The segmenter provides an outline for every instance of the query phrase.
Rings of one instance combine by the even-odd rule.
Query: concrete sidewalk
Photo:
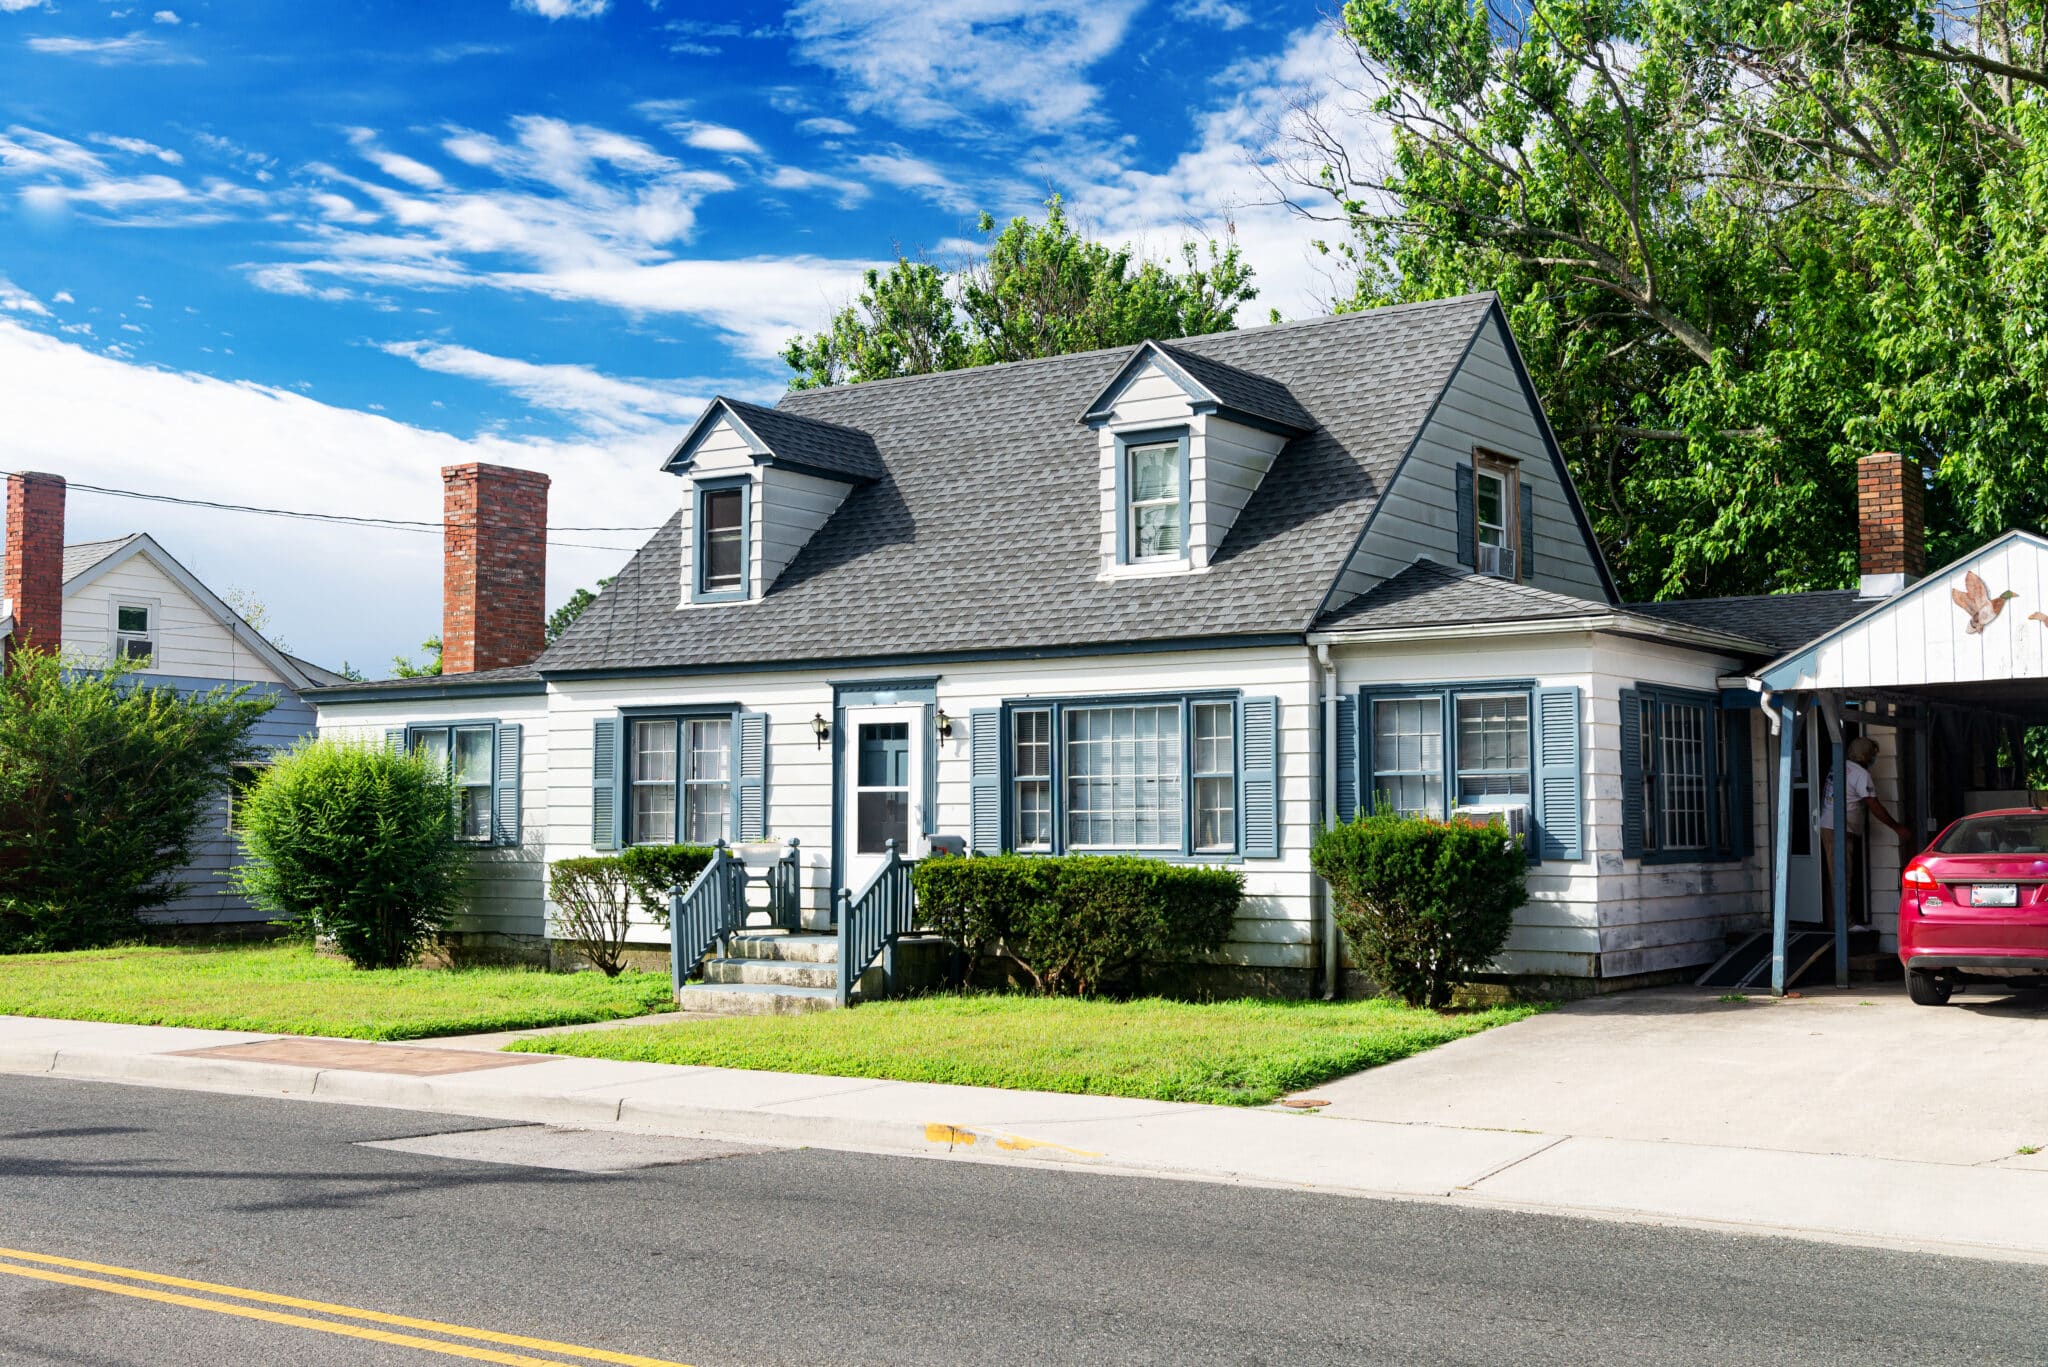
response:
[[[393,1107],[522,1122],[622,1128],[643,1133],[994,1162],[1059,1165],[1187,1179],[1233,1181],[1746,1229],[2048,1262],[2048,1173],[1999,1167],[1294,1112],[545,1056],[492,1054],[444,1045],[305,1040],[244,1033],[0,1017],[0,1071]]]

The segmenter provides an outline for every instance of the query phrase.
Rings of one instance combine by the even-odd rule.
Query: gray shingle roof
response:
[[[718,395],[685,434],[663,468],[681,474],[689,464],[686,458],[698,436],[709,430],[722,409],[743,423],[767,450],[769,461],[791,464],[856,484],[881,478],[886,473],[872,436],[856,429]]]
[[[1254,374],[1177,345],[1158,343],[1159,349],[1184,368],[1188,375],[1211,392],[1226,408],[1275,422],[1298,431],[1312,430],[1316,423],[1287,387],[1263,375]]]
[[[1774,653],[1788,652],[1828,632],[1875,604],[1871,600],[1861,599],[1855,589],[1638,603],[1627,605],[1631,612],[1748,637],[1769,646]]]
[[[66,544],[63,549],[62,575],[66,583],[84,573],[142,535],[138,533],[122,537],[98,541]]]
[[[1425,558],[1317,620],[1316,630],[1369,630],[1601,616],[1613,612],[1611,606],[1497,578],[1463,572]]]
[[[357,681],[336,675],[335,682],[319,681],[316,687],[305,691],[308,695],[319,696],[327,693],[348,694],[410,693],[424,696],[455,692],[471,687],[487,685],[512,687],[530,685],[537,693],[543,686],[541,675],[534,664],[457,674]]]
[[[658,532],[539,664],[543,670],[679,667],[947,653],[1013,647],[1057,647],[1306,631],[1372,509],[1495,300],[1482,295],[1180,340],[1175,349],[1281,384],[1316,425],[1288,443],[1240,515],[1207,573],[1101,582],[1098,438],[1076,419],[1132,353],[1124,349],[793,393],[775,411],[867,432],[886,468],[883,478],[854,490],[759,602],[680,608],[679,515]]]

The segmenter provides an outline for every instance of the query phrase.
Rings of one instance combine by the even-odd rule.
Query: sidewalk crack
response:
[[[1455,1187],[1453,1191],[1470,1191],[1495,1177],[1553,1149],[1574,1137],[1569,1135],[1561,1135],[1553,1138],[1547,1143],[1526,1153],[1501,1163],[1470,1180]]]

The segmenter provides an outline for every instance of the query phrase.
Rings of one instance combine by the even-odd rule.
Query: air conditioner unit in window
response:
[[[1452,810],[1452,819],[1476,825],[1485,825],[1497,820],[1502,821],[1510,834],[1521,839],[1526,849],[1531,836],[1530,809],[1524,805],[1487,805],[1476,804],[1459,806]]]
[[[1512,579],[1516,578],[1516,556],[1513,547],[1481,545],[1477,549],[1477,570],[1479,574]]]

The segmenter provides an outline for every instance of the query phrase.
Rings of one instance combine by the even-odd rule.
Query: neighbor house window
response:
[[[123,660],[147,663],[154,655],[153,609],[150,605],[117,603],[114,608],[116,632],[116,656]]]
[[[1120,475],[1124,498],[1122,537],[1127,559],[1132,562],[1174,560],[1184,557],[1186,512],[1181,439],[1176,437],[1167,440],[1134,442],[1124,447],[1124,467]]]
[[[1235,697],[1198,696],[1111,703],[1091,701],[1017,705],[1009,709],[1009,849],[1031,852],[1124,851],[1197,855],[1236,854],[1240,847],[1240,721]]]
[[[260,763],[234,763],[230,768],[228,791],[228,813],[227,830],[231,833],[238,833],[242,830],[241,817],[243,806],[247,796],[260,780],[268,766]]]
[[[488,724],[411,728],[411,748],[448,772],[455,789],[456,835],[458,841],[488,843],[492,838],[492,808],[495,726]]]
[[[642,718],[632,722],[628,782],[631,795],[631,837],[638,844],[711,844],[728,837],[731,818],[732,721],[728,718]]]
[[[1476,540],[1475,569],[1480,573],[1516,580],[1519,540],[1519,478],[1514,463],[1483,452],[1474,456],[1473,509]]]
[[[1533,783],[1530,690],[1519,686],[1511,690],[1494,686],[1370,697],[1369,753],[1373,806],[1383,802],[1401,814],[1443,819],[1458,807],[1530,807]],[[1451,722],[1447,738],[1445,724],[1447,714]]]
[[[744,596],[747,586],[748,534],[748,486],[743,482],[700,487],[697,492],[697,561],[695,587],[698,595],[711,597]]]

